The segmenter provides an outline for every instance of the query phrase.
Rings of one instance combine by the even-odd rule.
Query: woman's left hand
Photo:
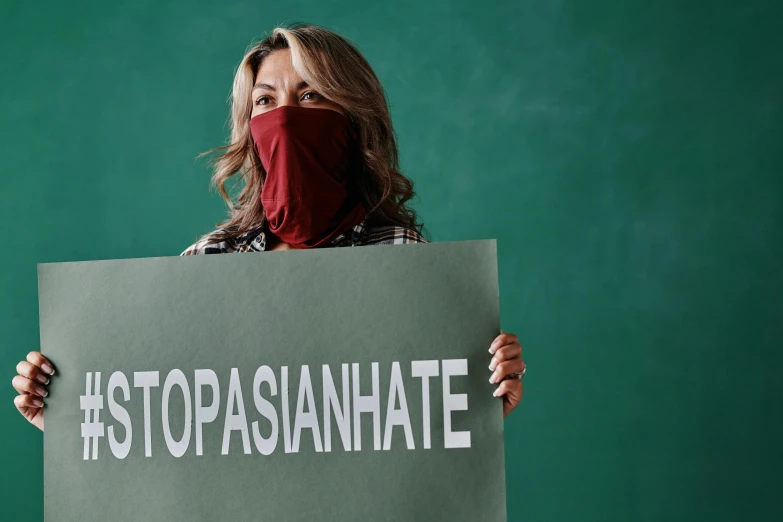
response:
[[[489,367],[491,372],[490,383],[500,383],[493,393],[494,397],[502,397],[504,417],[517,407],[523,394],[523,387],[521,377],[525,369],[525,364],[521,357],[522,353],[522,348],[516,335],[509,333],[504,333],[501,329],[501,334],[495,338],[488,351],[493,355]]]

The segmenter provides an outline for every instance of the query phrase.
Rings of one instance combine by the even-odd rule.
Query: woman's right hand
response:
[[[47,386],[50,382],[50,378],[55,372],[54,368],[50,361],[38,352],[33,351],[28,354],[26,360],[20,362],[16,367],[18,375],[13,378],[12,385],[20,394],[14,398],[14,403],[21,414],[31,423],[43,431],[44,427],[44,399],[48,394]]]

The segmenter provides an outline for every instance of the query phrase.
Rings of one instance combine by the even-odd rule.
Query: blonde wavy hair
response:
[[[229,240],[265,225],[265,216],[260,196],[266,173],[254,149],[249,127],[252,105],[251,94],[257,73],[265,57],[277,50],[290,49],[294,69],[314,90],[343,108],[356,133],[364,170],[356,178],[359,184],[356,188],[373,226],[394,225],[424,233],[415,211],[408,203],[415,195],[412,181],[398,171],[398,150],[384,89],[367,61],[353,44],[336,33],[317,26],[297,24],[286,28],[277,28],[264,40],[248,49],[236,71],[231,97],[230,127],[231,131],[229,144],[201,154],[221,153],[211,161],[214,170],[211,186],[216,187],[229,207],[229,218],[218,224],[218,231],[210,235],[210,242]],[[227,181],[240,174],[241,190],[234,201],[226,189]]]

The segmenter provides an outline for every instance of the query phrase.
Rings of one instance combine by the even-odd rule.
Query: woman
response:
[[[426,242],[415,211],[407,205],[414,194],[412,182],[398,171],[397,147],[383,88],[368,63],[353,45],[335,33],[313,26],[296,26],[289,29],[279,29],[245,55],[235,75],[232,96],[230,145],[220,148],[212,180],[230,207],[229,219],[181,253],[187,255]],[[501,332],[489,345],[491,382],[499,384],[493,394],[503,399],[505,416],[518,405],[523,391],[521,380],[525,367],[516,335]],[[19,394],[14,401],[20,413],[41,430],[44,426],[44,402],[51,377],[55,374],[54,364],[38,352],[32,352],[19,364],[12,384]],[[245,182],[235,204],[227,193],[225,183],[236,174]]]

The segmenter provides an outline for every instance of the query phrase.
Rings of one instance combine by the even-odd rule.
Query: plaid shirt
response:
[[[346,247],[372,245],[393,244],[426,243],[427,241],[416,231],[397,226],[368,226],[366,219],[350,230],[334,238],[331,242],[330,247]],[[266,251],[266,233],[264,225],[229,241],[209,242],[216,231],[204,236],[180,254],[181,256],[193,255]]]

